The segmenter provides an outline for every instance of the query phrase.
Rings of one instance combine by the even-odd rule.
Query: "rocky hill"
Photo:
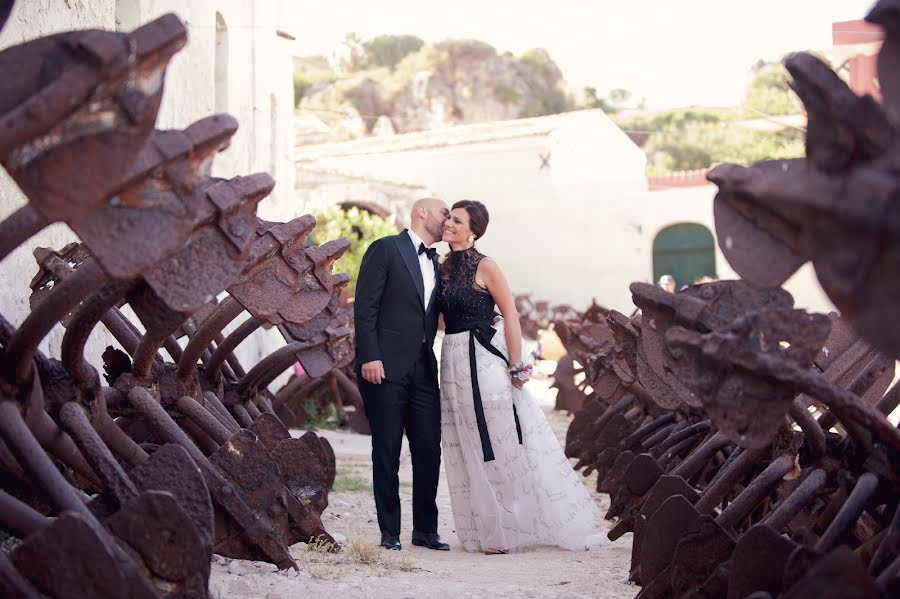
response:
[[[328,140],[350,139],[365,136],[436,129],[452,125],[512,119],[558,113],[575,108],[575,103],[560,70],[545,50],[535,49],[517,57],[509,53],[501,53],[486,43],[473,40],[449,40],[433,45],[425,45],[386,65],[364,53],[337,61],[306,59],[297,61],[295,68],[299,135],[307,128],[315,132],[315,141],[322,141],[321,121],[328,125]]]

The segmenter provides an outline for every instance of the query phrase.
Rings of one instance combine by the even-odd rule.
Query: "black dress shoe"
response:
[[[382,532],[380,546],[384,547],[391,550],[401,550],[402,548],[398,535],[393,535],[387,532]]]
[[[450,551],[450,545],[441,539],[438,533],[424,533],[416,531],[413,531],[412,536],[412,544],[416,546],[423,546],[433,550]]]

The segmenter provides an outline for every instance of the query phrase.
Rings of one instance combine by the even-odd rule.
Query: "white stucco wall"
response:
[[[630,314],[634,309],[628,285],[633,281],[653,282],[653,240],[660,230],[673,224],[687,222],[705,225],[715,237],[712,204],[716,188],[711,186],[660,191],[618,192],[609,189],[581,185],[556,187],[552,202],[544,208],[529,210],[501,203],[499,211],[488,205],[492,212],[492,222],[488,233],[480,245],[482,251],[498,260],[516,292],[531,292],[534,297],[571,305],[583,310],[594,297],[602,305]],[[832,305],[822,291],[810,267],[803,267],[784,287],[794,295],[797,307],[820,311],[833,310]],[[738,278],[716,246],[716,271],[720,279]]]
[[[216,12],[221,13],[228,26],[228,112],[237,118],[241,126],[230,147],[217,158],[213,173],[222,178],[268,171],[276,180],[275,192],[259,205],[258,215],[269,220],[287,220],[302,214],[301,206],[294,201],[292,60],[289,41],[275,33],[288,0],[257,2],[242,0],[94,0],[73,2],[69,0],[19,0],[0,37],[0,49],[53,32],[87,28],[129,31],[165,13],[174,12],[188,28],[188,45],[174,58],[168,70],[163,100],[157,124],[158,128],[182,128],[215,112]],[[0,283],[5,291],[0,297],[0,313],[17,325],[28,314],[28,283],[37,269],[30,251],[39,245],[59,248],[76,238],[64,224],[50,227],[0,262]],[[238,356],[249,365],[284,343],[276,331],[261,331],[240,346]],[[25,198],[4,171],[0,170],[0,218],[5,218],[25,203]],[[88,344],[88,358],[96,367],[101,364],[99,357],[106,345],[117,345],[100,324]],[[58,326],[40,348],[51,356],[59,358],[59,347],[64,331]]]
[[[381,178],[419,183],[450,204],[463,198],[484,201],[492,217],[486,237],[476,245],[499,262],[515,292],[530,292],[535,297],[584,309],[594,297],[603,305],[629,314],[634,308],[628,286],[633,281],[653,282],[652,246],[655,235],[664,227],[681,222],[700,223],[715,234],[712,205],[716,187],[709,186],[648,192],[646,186],[644,154],[604,115],[594,112],[572,113],[546,135],[400,151],[346,151],[334,146],[320,152],[306,147],[300,149],[300,156],[310,156],[312,165]],[[833,309],[807,266],[786,284],[799,307],[821,311]],[[716,248],[716,265],[719,278],[738,278]],[[550,167],[542,167],[542,156],[549,155]],[[307,189],[297,196],[302,200],[311,194]]]
[[[481,251],[495,258],[504,270],[515,292],[531,292],[534,297],[557,303],[568,303],[583,310],[594,297],[602,305],[630,314],[634,309],[628,285],[633,281],[653,282],[653,240],[661,229],[674,224],[689,222],[704,225],[716,237],[712,207],[716,187],[710,186],[649,192],[594,185],[554,186],[545,203],[532,203],[521,197],[519,202],[498,201],[500,195],[485,201],[492,215],[488,235],[478,244]],[[794,295],[796,307],[826,312],[834,309],[819,285],[811,267],[806,265],[783,286]],[[720,279],[739,279],[716,246],[716,271]]]
[[[476,243],[481,250],[499,262],[515,292],[532,292],[535,297],[584,308],[594,296],[611,295],[605,291],[618,286],[622,276],[612,277],[602,254],[611,255],[607,232],[624,225],[621,217],[610,218],[606,210],[619,198],[631,198],[645,190],[645,155],[605,115],[596,111],[553,117],[557,127],[538,135],[404,151],[353,153],[342,155],[339,151],[318,159],[314,164],[375,177],[421,184],[450,204],[462,199],[475,199],[485,203],[492,219],[485,238]]]
[[[533,292],[535,297],[585,307],[599,291],[597,281],[605,276],[605,268],[600,259],[587,259],[584,250],[606,247],[598,227],[611,224],[603,213],[609,199],[637,194],[646,186],[644,177],[645,157],[618,129],[603,131],[604,119],[575,120],[570,127],[545,135],[407,151],[326,157],[318,161],[317,165],[380,178],[419,183],[451,205],[462,198],[483,201],[491,214],[491,223],[484,239],[477,243],[480,249],[498,261],[516,292]],[[610,161],[585,159],[586,156],[610,156]],[[542,167],[542,157],[548,154],[550,167]],[[442,254],[449,248],[438,246]]]
[[[602,294],[598,291],[597,299],[604,305],[623,311],[619,306],[626,306],[629,311],[634,308],[627,287],[632,280],[653,283],[653,240],[664,227],[680,223],[697,223],[707,227],[715,239],[715,227],[713,215],[713,201],[717,188],[712,185],[704,186],[648,192],[603,203],[604,221],[601,239],[606,252],[615,258],[608,261],[602,286]],[[819,285],[810,266],[806,266],[798,271],[783,287],[794,295],[796,307],[826,312],[834,309]],[[716,273],[719,279],[735,279],[739,277],[731,268],[716,244]]]
[[[117,17],[119,30],[126,31],[168,12],[175,13],[187,26],[189,38],[188,46],[174,58],[167,73],[165,95],[158,122],[158,128],[184,128],[193,122],[216,112],[216,14],[220,14],[227,28],[227,100],[222,107],[239,121],[239,128],[230,146],[216,158],[213,171],[216,176],[229,177],[267,171],[276,179],[276,186],[272,194],[260,204],[259,215],[271,220],[292,218],[301,214],[292,199],[294,186],[292,117],[293,109],[292,60],[289,40],[278,36],[275,31],[284,26],[278,18],[288,0],[268,0],[264,2],[241,0],[118,0]]]

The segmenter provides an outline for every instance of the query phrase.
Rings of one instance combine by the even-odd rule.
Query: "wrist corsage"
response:
[[[514,380],[525,382],[530,379],[533,366],[530,364],[524,364],[521,360],[509,368],[508,372],[511,378]]]

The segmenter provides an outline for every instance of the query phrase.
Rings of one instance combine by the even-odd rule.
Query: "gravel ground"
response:
[[[528,597],[577,599],[590,597],[633,598],[640,589],[627,583],[631,546],[631,534],[583,552],[571,552],[545,546],[522,553],[494,556],[465,552],[454,533],[447,482],[442,477],[437,498],[440,515],[440,533],[451,545],[451,552],[438,552],[412,546],[409,542],[411,527],[411,466],[408,450],[404,443],[400,473],[403,508],[402,552],[390,552],[377,547],[379,535],[371,489],[370,438],[341,431],[320,431],[332,444],[337,455],[338,479],[323,518],[326,527],[344,546],[344,551],[336,555],[301,543],[290,548],[300,567],[300,571],[279,572],[271,564],[214,556],[210,589],[212,598],[294,599],[298,597],[381,598],[474,598],[479,597],[514,598]],[[529,387],[543,407],[561,441],[571,418],[552,409],[555,391],[544,377],[529,382]],[[608,507],[608,497],[594,493],[602,512]],[[605,534],[611,524],[598,518],[597,530]],[[597,475],[582,480],[593,494]]]

